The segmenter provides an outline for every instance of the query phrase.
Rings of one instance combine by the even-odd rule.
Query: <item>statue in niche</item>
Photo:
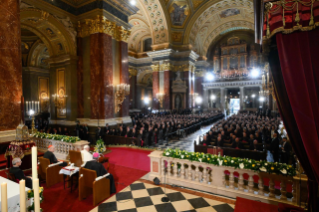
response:
[[[179,94],[177,94],[175,98],[175,109],[180,109],[181,107],[181,98]]]
[[[181,80],[182,80],[181,77],[181,72],[179,70],[177,73],[176,71],[177,78],[176,76],[176,81]]]

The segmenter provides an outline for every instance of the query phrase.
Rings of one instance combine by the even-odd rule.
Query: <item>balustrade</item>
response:
[[[200,190],[228,196],[234,198],[238,196],[245,198],[248,198],[265,202],[274,201],[280,201],[289,204],[296,205],[298,201],[297,188],[294,178],[287,176],[281,176],[278,178],[279,175],[263,173],[257,173],[252,170],[242,169],[236,169],[232,167],[228,167],[181,159],[177,159],[163,156],[163,151],[154,151],[149,155],[152,164],[153,157],[157,161],[159,157],[161,162],[159,165],[159,171],[155,172],[151,171],[148,179],[152,180],[156,177],[163,179],[165,172],[165,166],[167,166],[167,176],[166,183],[171,184],[179,185]],[[279,178],[281,183],[280,187],[281,193],[280,199],[276,199],[274,184]],[[264,191],[264,178],[269,178],[269,196],[267,195],[268,191]],[[289,195],[293,198],[287,198],[287,183],[292,183],[292,191]],[[238,174],[238,181],[237,185],[238,189],[235,188],[234,173]],[[254,175],[258,175],[258,183],[255,187],[254,180]],[[246,176],[245,177],[247,181],[247,185],[244,184],[244,174],[248,174],[248,180]],[[225,170],[226,170],[230,173],[227,177]],[[180,171],[177,169],[180,164]]]

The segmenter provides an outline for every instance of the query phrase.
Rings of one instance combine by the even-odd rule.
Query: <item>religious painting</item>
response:
[[[175,26],[183,26],[186,20],[189,15],[189,6],[187,1],[185,0],[180,0],[178,1],[173,1],[169,8],[169,12],[171,19],[172,25]]]
[[[173,42],[181,42],[182,40],[182,32],[172,32],[172,38]]]
[[[60,118],[66,118],[66,102],[65,83],[65,69],[63,68],[59,68],[61,69],[57,69],[57,95],[55,101],[55,106],[57,109],[57,117]]]
[[[227,9],[221,12],[220,15],[221,18],[225,18],[236,15],[240,14],[240,10],[236,8],[231,8],[233,9]]]

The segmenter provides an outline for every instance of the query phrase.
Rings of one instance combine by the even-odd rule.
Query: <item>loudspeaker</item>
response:
[[[160,181],[157,177],[153,179],[154,184],[156,185],[160,185]]]

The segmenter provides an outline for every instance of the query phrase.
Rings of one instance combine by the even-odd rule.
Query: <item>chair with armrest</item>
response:
[[[14,174],[9,172],[5,172],[7,176],[8,179],[14,182],[19,183],[19,180],[15,178]]]
[[[110,180],[106,178],[105,177],[99,180],[96,179],[97,177],[96,171],[87,169],[85,168],[80,168],[79,175],[80,173],[79,184],[79,199],[80,201],[87,197],[93,193],[93,206],[95,206],[102,201],[106,199],[110,196]]]
[[[63,175],[61,175],[59,174],[60,170],[64,167],[62,167],[58,165],[53,165],[53,163],[50,167],[50,160],[42,157],[38,157],[39,161],[40,162],[38,172],[40,176],[41,179],[46,181],[46,183],[47,187],[51,187],[53,185],[58,183],[63,182]]]
[[[69,150],[70,161],[72,164],[73,162],[76,167],[81,167],[81,166],[83,163],[82,159],[82,155],[80,151]]]

